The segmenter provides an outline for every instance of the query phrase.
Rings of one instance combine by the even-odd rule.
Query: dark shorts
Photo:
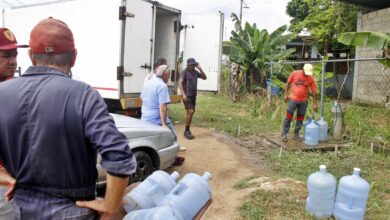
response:
[[[195,111],[196,101],[196,96],[187,96],[187,101],[183,101],[185,108],[186,109],[194,109]]]

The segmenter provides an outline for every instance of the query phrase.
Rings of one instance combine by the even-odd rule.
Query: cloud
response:
[[[256,23],[259,29],[266,29],[270,32],[283,25],[288,25],[291,18],[285,13],[287,4],[289,0],[245,0],[250,9],[243,9],[243,22]],[[160,0],[159,2],[178,9],[182,11],[183,15],[190,13],[216,13],[220,11],[225,14],[225,35],[225,39],[227,39],[234,25],[230,17],[231,13],[235,13],[239,17],[240,9],[240,0]]]

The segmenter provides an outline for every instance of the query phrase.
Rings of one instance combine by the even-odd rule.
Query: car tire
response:
[[[135,150],[134,155],[137,161],[137,167],[136,172],[132,175],[130,176],[129,180],[129,184],[137,182],[140,182],[147,178],[149,175],[153,173],[155,169],[151,158],[146,152],[142,151],[136,151]]]

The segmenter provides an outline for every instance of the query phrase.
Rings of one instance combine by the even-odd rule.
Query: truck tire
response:
[[[136,172],[132,175],[130,176],[129,180],[129,184],[137,182],[140,182],[147,178],[148,176],[154,172],[155,168],[154,168],[152,160],[148,153],[147,153],[143,151],[136,151],[135,150],[134,155],[137,161],[137,167]]]

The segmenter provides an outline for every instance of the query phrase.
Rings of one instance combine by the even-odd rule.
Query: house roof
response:
[[[390,1],[388,0],[337,0],[339,1],[353,4],[370,8],[375,9],[382,9],[390,7]]]

